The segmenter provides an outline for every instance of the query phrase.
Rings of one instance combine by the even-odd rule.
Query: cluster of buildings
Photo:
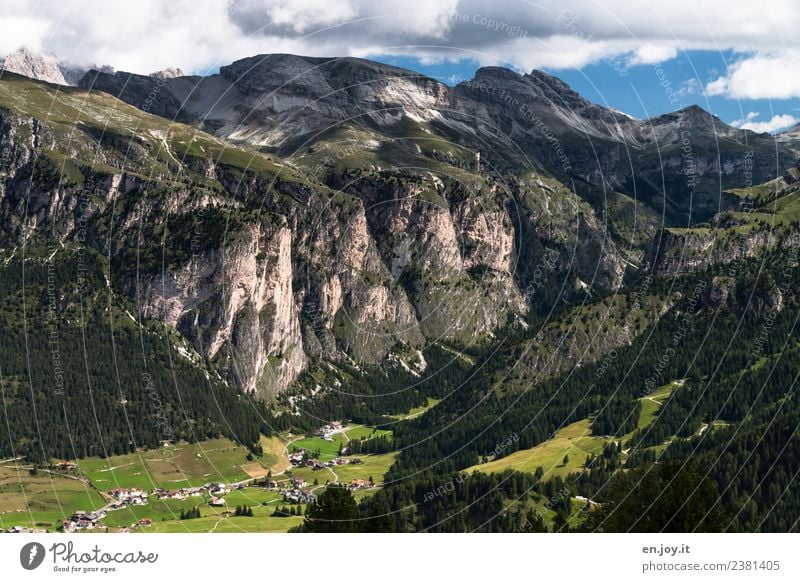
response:
[[[63,531],[67,533],[72,533],[79,530],[84,530],[93,529],[99,526],[99,522],[108,514],[104,508],[99,510],[90,512],[82,511],[77,511],[70,517],[63,520],[62,523]]]
[[[229,492],[227,486],[223,483],[208,483],[199,488],[201,492],[206,491],[210,496],[209,505],[213,507],[222,507],[226,506],[226,502],[223,496]],[[238,485],[236,489],[240,488]]]
[[[109,511],[119,510],[132,505],[146,505],[149,501],[149,497],[153,496],[160,500],[183,500],[190,497],[201,497],[207,492],[211,498],[210,505],[225,505],[225,501],[220,497],[229,491],[225,483],[208,483],[200,487],[190,487],[172,490],[168,490],[161,488],[155,488],[149,494],[139,488],[116,488],[107,492],[114,500],[102,509],[90,512],[78,511],[68,518],[62,521],[63,531],[70,533],[81,530],[89,530],[101,526],[100,521],[106,516]],[[135,525],[146,527],[152,524],[152,520],[148,518],[142,518]]]
[[[278,483],[274,481],[268,482],[267,486],[270,488],[280,488],[285,489],[282,493],[283,501],[290,503],[310,503],[314,501],[315,497],[312,492],[304,490],[309,484],[301,477],[292,477],[290,480]],[[270,486],[274,483],[274,487]]]
[[[210,506],[226,507],[224,496],[232,489],[242,489],[244,484],[229,485],[210,482],[198,487],[187,487],[176,489],[155,488],[148,493],[138,488],[116,488],[108,491],[108,496],[113,499],[105,507],[92,511],[77,511],[61,523],[64,532],[73,532],[101,527],[101,520],[111,511],[120,510],[128,506],[148,504],[150,496],[160,500],[184,500],[191,497],[200,497],[208,495]],[[270,480],[265,479],[260,483],[262,487],[281,490],[283,501],[290,503],[313,503],[315,499],[314,493],[308,489],[308,484],[303,477],[292,477],[287,480],[276,481],[270,475]],[[316,470],[350,464],[361,464],[362,460],[358,458],[339,457],[323,462],[318,459],[309,457],[309,451],[301,448],[291,453],[289,457],[292,466],[300,467],[304,466]],[[327,440],[333,440],[333,434],[343,429],[341,422],[335,421],[316,430],[316,435]],[[7,530],[0,529],[0,533],[46,533],[46,530],[34,529],[15,525]],[[352,490],[371,488],[375,485],[371,480],[354,479],[346,486]],[[56,468],[62,473],[70,473],[77,470],[77,464],[70,462],[60,462]],[[150,518],[142,518],[128,528],[122,528],[120,532],[127,532],[136,527],[145,527],[153,524]]]
[[[315,431],[315,435],[327,441],[333,441],[333,434],[342,430],[343,426],[341,422],[337,421],[334,421],[321,427]]]
[[[155,488],[150,494],[160,500],[183,500],[192,497],[202,496],[205,489],[202,487],[192,487],[188,488],[184,488],[172,490],[166,490],[162,488]]]
[[[363,460],[356,458],[337,457],[328,461],[322,462],[317,459],[309,459],[305,465],[313,470],[321,470],[327,467],[334,467],[339,465],[356,464],[361,464]]]
[[[291,503],[313,503],[315,499],[314,494],[309,491],[307,491],[296,489],[291,489],[284,492],[283,497],[283,501]]]
[[[218,497],[227,494],[229,491],[225,483],[206,483],[201,489],[208,492],[212,496]]]
[[[374,487],[374,483],[370,480],[358,479],[353,479],[347,487],[352,490],[365,489],[370,489]]]
[[[109,491],[108,494],[119,502],[125,505],[144,505],[148,503],[148,494],[142,490],[137,488],[117,488]]]
[[[313,470],[321,470],[328,466],[328,463],[321,462],[317,459],[309,459],[305,465]]]

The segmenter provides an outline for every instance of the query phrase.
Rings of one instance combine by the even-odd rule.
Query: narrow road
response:
[[[330,467],[326,467],[327,470],[333,475],[334,479],[333,483],[338,485],[339,481],[339,478],[337,474]],[[319,489],[326,487],[326,484],[319,484],[313,487],[309,490],[312,494],[313,493]]]
[[[339,480],[339,478],[337,474],[335,473],[331,467],[326,467],[330,473],[334,476],[334,484],[338,484]]]

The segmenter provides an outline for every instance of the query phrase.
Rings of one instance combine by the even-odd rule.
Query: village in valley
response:
[[[0,460],[0,492],[8,493],[0,506],[0,532],[15,533],[105,531],[123,533],[145,531],[286,531],[300,524],[306,508],[327,485],[334,484],[349,488],[357,499],[371,494],[382,485],[384,475],[394,460],[395,452],[379,454],[350,454],[353,441],[363,442],[373,438],[391,439],[391,431],[333,421],[317,429],[313,436],[285,434],[262,439],[263,456],[258,458],[244,448],[223,438],[197,443],[166,444],[161,449],[116,456],[72,461],[55,461],[48,467],[23,466],[20,459]]]

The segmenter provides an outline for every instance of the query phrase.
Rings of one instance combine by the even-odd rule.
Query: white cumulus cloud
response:
[[[717,78],[706,86],[707,93],[711,95],[723,95],[730,98],[741,99],[759,99],[763,98],[784,99],[800,97],[800,77],[797,73],[800,69],[800,49],[791,49],[782,51],[753,55],[742,59],[732,65],[726,74]]]
[[[773,133],[791,127],[800,123],[800,119],[789,114],[774,115],[769,121],[755,121],[760,114],[757,112],[750,112],[742,119],[733,121],[731,125],[738,128],[751,130],[760,133]]]
[[[618,70],[668,61],[686,50],[723,50],[750,55],[733,64],[728,72],[707,84],[707,93],[732,97],[794,97],[800,95],[800,75],[796,74],[800,49],[800,3],[793,0],[762,0],[750,3],[721,0],[671,0],[667,3],[642,0],[535,0],[256,0],[0,0],[0,56],[24,45],[79,65],[97,63],[143,74],[175,65],[188,72],[202,72],[250,55],[281,52],[313,56],[409,56],[428,62],[468,59],[484,64],[499,64],[522,70],[545,67],[555,69],[580,68],[592,63]]]
[[[633,55],[628,58],[627,63],[628,66],[655,64],[670,60],[676,57],[678,52],[677,47],[668,45],[646,44],[636,50]]]

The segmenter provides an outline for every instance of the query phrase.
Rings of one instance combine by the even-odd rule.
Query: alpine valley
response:
[[[103,69],[69,70],[26,51],[9,56],[0,75],[0,381],[4,409],[0,450],[0,527],[54,530],[506,532],[581,531],[798,531],[800,527],[800,403],[798,399],[800,287],[800,132],[774,136],[731,127],[696,105],[643,121],[592,103],[551,74],[487,67],[454,87],[404,69],[366,60],[273,54],[241,59],[204,78],[172,69],[147,76]]]

